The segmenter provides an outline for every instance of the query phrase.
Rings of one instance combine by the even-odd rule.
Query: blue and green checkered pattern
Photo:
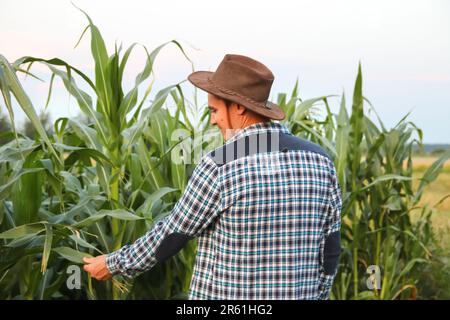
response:
[[[327,275],[323,267],[324,245],[327,235],[340,230],[341,194],[333,162],[327,156],[310,150],[290,150],[286,152],[265,152],[239,158],[219,166],[208,152],[195,168],[184,193],[169,215],[155,224],[153,228],[135,242],[107,256],[107,265],[111,273],[132,276],[151,268],[157,263],[156,253],[163,240],[176,233],[198,238],[196,259],[189,294],[189,299],[327,299],[335,274]],[[290,133],[281,123],[270,122],[251,125],[238,132],[228,143],[255,133],[270,132]]]

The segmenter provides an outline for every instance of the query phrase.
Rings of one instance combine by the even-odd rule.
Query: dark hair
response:
[[[234,102],[232,101],[227,99],[223,99],[224,102],[227,108],[231,106],[230,105]]]
[[[234,103],[233,101],[223,98],[221,98],[224,102],[227,108],[229,108],[230,107],[232,103]],[[271,121],[271,119],[267,117],[263,116],[259,114],[258,115],[258,116],[263,117],[263,122],[267,122]],[[255,112],[246,108],[249,112],[255,113]]]

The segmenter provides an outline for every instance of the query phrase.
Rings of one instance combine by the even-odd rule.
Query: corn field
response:
[[[156,58],[166,46],[174,46],[179,49],[181,59],[193,65],[182,46],[175,40],[163,44],[152,51],[135,43],[125,50],[116,45],[113,52],[108,52],[100,31],[86,13],[88,24],[79,41],[90,35],[90,45],[96,74],[91,79],[80,69],[58,58],[48,59],[26,56],[11,63],[0,54],[0,87],[3,98],[1,106],[9,115],[11,130],[0,135],[0,141],[7,141],[0,145],[0,299],[169,299],[186,298],[195,258],[196,244],[194,239],[175,257],[132,280],[117,276],[113,281],[97,282],[81,271],[81,290],[72,290],[67,287],[68,268],[73,265],[81,266],[83,257],[109,253],[140,237],[156,222],[168,214],[182,193],[196,162],[190,159],[180,162],[173,161],[173,156],[194,146],[203,149],[215,148],[224,143],[219,133],[208,141],[196,143],[194,136],[210,130],[208,109],[185,99],[182,83],[174,84],[155,93],[153,67]],[[430,206],[418,207],[424,188],[437,177],[450,153],[443,154],[423,175],[417,189],[412,189],[412,146],[422,144],[423,132],[405,117],[393,128],[386,128],[369,100],[364,97],[362,73],[359,65],[349,114],[345,96],[325,96],[304,100],[299,97],[297,83],[290,94],[278,93],[278,103],[287,115],[282,122],[296,135],[318,143],[326,149],[334,160],[343,194],[342,225],[342,254],[331,297],[335,299],[403,299],[434,298],[421,295],[425,285],[423,276],[438,257],[437,245],[430,220],[433,210]],[[53,81],[61,81],[65,89],[75,100],[86,121],[63,117],[54,120],[52,132],[45,131],[34,106],[21,84],[17,74],[23,73],[32,78],[34,64],[46,66],[51,76],[47,104],[51,97]],[[123,77],[131,52],[143,49],[146,55],[145,68],[136,76],[132,90],[124,92]],[[27,138],[15,127],[13,107],[14,99],[32,123],[37,133],[35,140]],[[380,267],[381,286],[372,290],[367,288],[368,266]],[[420,219],[411,221],[410,211],[421,210]],[[330,103],[339,103],[338,114],[331,113]],[[377,116],[377,124],[369,118],[371,112]],[[319,116],[320,110],[326,112],[325,120]]]

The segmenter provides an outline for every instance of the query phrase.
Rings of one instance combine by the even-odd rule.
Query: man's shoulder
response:
[[[207,157],[217,165],[221,166],[227,163],[238,159],[242,157],[249,156],[259,153],[278,151],[282,151],[283,152],[293,150],[309,152],[322,156],[331,161],[333,161],[326,150],[318,144],[303,138],[298,137],[289,133],[281,133],[281,132],[276,135],[266,135],[256,134],[244,137],[225,144],[211,151],[205,155]],[[251,139],[256,137],[257,139]]]
[[[332,162],[332,159],[328,152],[324,148],[318,144],[306,139],[298,137],[294,135],[290,134],[283,134],[280,140],[280,148],[283,152],[283,150],[300,150],[318,154],[326,158]]]

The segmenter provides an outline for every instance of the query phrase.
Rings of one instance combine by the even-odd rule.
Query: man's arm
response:
[[[340,242],[341,214],[342,204],[341,191],[334,166],[332,163],[331,174],[330,195],[328,211],[324,228],[324,238],[321,244],[320,251],[320,255],[321,259],[320,264],[319,294],[318,299],[328,299],[335,275],[336,275],[341,249]]]
[[[120,249],[106,256],[106,268],[113,275],[120,274],[131,277],[150,269],[158,263],[164,261],[181,250],[188,241],[200,235],[206,227],[212,223],[220,211],[220,192],[218,172],[218,166],[207,154],[195,168],[183,194],[168,216],[154,224],[152,228],[143,236],[130,245],[125,245]]]

